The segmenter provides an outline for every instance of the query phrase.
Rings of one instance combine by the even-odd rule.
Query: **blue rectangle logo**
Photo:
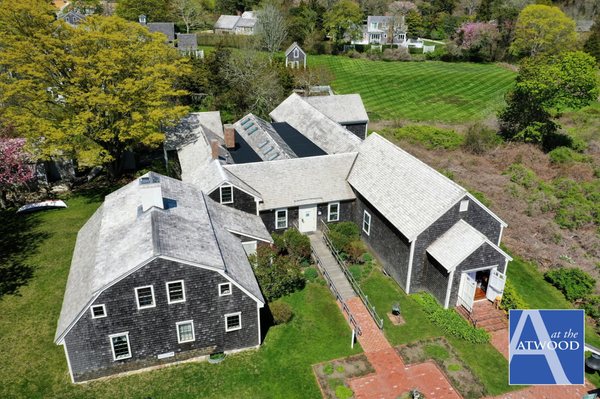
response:
[[[585,315],[583,310],[509,310],[509,385],[584,385],[584,327]]]

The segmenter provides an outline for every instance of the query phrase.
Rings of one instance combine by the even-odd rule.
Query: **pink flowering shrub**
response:
[[[491,61],[495,59],[500,35],[497,25],[493,22],[466,22],[457,31],[455,38],[456,45],[463,51],[463,55],[467,58],[474,61]]]
[[[13,190],[33,179],[35,172],[30,156],[24,151],[25,139],[19,138],[0,138],[0,206],[4,206],[8,192]]]

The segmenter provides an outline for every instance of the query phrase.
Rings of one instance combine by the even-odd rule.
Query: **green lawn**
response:
[[[493,64],[426,62],[391,62],[354,59],[343,56],[310,55],[308,59],[308,66],[325,65],[334,73],[335,79],[332,84],[335,91],[340,94],[359,93],[372,120],[384,120],[405,119],[419,121],[434,121],[456,123],[479,120],[488,117],[502,107],[504,95],[514,81],[515,73]]]
[[[383,275],[380,271],[376,270],[360,285],[373,303],[380,314],[384,314],[390,311],[393,303],[400,302],[401,311],[406,323],[401,326],[393,326],[388,318],[384,316],[384,333],[392,345],[399,345],[433,337],[441,336],[440,329],[430,322],[419,304],[404,293],[392,279]],[[447,336],[446,338],[453,346],[461,358],[482,382],[489,394],[496,395],[521,388],[517,386],[512,387],[508,385],[508,361],[490,344],[473,344],[453,337]]]
[[[293,306],[294,318],[290,323],[270,329],[264,343],[259,350],[230,356],[222,364],[191,363],[125,377],[73,386],[69,379],[66,362],[62,348],[53,343],[54,335],[77,231],[99,205],[99,198],[76,197],[67,201],[70,208],[31,215],[19,223],[19,238],[28,237],[27,245],[21,246],[14,236],[2,236],[2,244],[17,245],[26,255],[21,257],[15,252],[10,256],[34,268],[34,275],[20,291],[20,295],[5,295],[0,301],[0,351],[2,359],[0,370],[0,398],[127,398],[236,398],[249,397],[272,398],[320,398],[320,393],[311,369],[312,364],[361,352],[359,345],[350,350],[350,330],[327,288],[317,283],[311,283],[302,291],[284,299]],[[19,219],[0,214],[4,226]]]

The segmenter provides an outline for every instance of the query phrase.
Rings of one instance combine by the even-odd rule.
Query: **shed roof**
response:
[[[486,243],[492,247],[508,259],[512,261],[512,258],[493,243],[483,234],[463,220],[460,220],[436,240],[427,248],[427,252],[433,257],[449,272],[454,270],[470,255],[482,245]]]
[[[154,22],[146,24],[150,32],[159,32],[164,34],[167,38],[169,42],[174,41],[175,37],[175,30],[173,22]]]
[[[181,33],[177,33],[177,48],[182,51],[193,51],[198,49],[197,35],[195,33],[187,34]]]
[[[216,29],[233,30],[241,17],[236,15],[221,15],[218,19],[214,26],[214,29]]]
[[[233,125],[235,130],[260,158],[265,161],[270,161],[280,159],[296,158],[297,156],[294,152],[273,127],[271,124],[256,116],[250,113],[245,116]]]
[[[308,103],[296,93],[292,94],[278,106],[269,114],[274,122],[286,122],[329,154],[335,154],[355,151],[361,140],[353,134]]]
[[[186,116],[175,126],[166,129],[165,136],[165,143],[164,145],[167,150],[176,150],[203,137],[208,141],[212,139],[218,139],[221,143],[224,138],[220,114],[217,110],[213,112],[197,112],[191,113]]]
[[[369,118],[361,98],[360,94],[346,94],[348,95],[314,96],[306,97],[303,99],[324,114],[329,118],[334,121],[341,124],[348,123],[361,123],[368,122]]]
[[[141,199],[149,185],[141,184],[141,179],[132,182],[107,196],[103,204],[81,229],[78,235],[55,339],[59,342],[69,329],[99,294],[117,280],[126,276],[157,256],[166,256],[194,265],[216,269],[246,290],[260,303],[265,303],[240,241],[229,230],[236,230],[269,241],[269,235],[259,217],[234,210],[216,203],[189,184],[150,172],[144,176],[160,187],[162,198],[176,205],[162,209],[154,207],[142,212]]]
[[[349,183],[368,201],[392,223],[409,241],[413,241],[421,232],[437,219],[456,202],[466,195],[467,191],[423,162],[398,147],[374,132],[362,143],[358,150],[358,155],[348,179]]]
[[[283,208],[307,204],[311,204],[353,199],[356,198],[346,179],[357,153],[346,153],[333,155],[288,159],[266,162],[224,165],[223,169],[246,183],[260,193],[263,201],[260,205],[260,210]]]

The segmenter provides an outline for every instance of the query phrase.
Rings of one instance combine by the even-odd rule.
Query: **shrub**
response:
[[[579,268],[561,268],[563,267],[546,272],[544,275],[545,279],[561,291],[565,295],[566,299],[572,302],[584,298],[592,293],[594,289],[596,281],[594,278]]]
[[[367,251],[366,245],[359,239],[350,242],[347,247],[345,251],[350,259],[352,263],[363,263],[363,256]]]
[[[352,397],[354,393],[352,390],[344,385],[338,385],[335,390],[335,394],[338,399],[348,399]]]
[[[511,309],[525,309],[526,306],[524,301],[510,281],[510,280],[506,281],[504,291],[500,305],[500,308],[508,312]]]
[[[486,343],[491,339],[489,335],[484,329],[476,328],[471,325],[457,313],[453,310],[449,309],[443,309],[437,302],[434,297],[427,293],[422,293],[414,295],[414,298],[424,309],[430,321],[437,325],[447,334],[472,343]]]
[[[290,305],[281,301],[277,301],[270,304],[269,307],[275,324],[277,325],[286,323],[290,321],[293,315],[292,309]]]
[[[257,253],[249,258],[254,267],[254,271],[262,291],[267,300],[271,301],[301,289],[304,288],[305,280],[301,269],[297,260],[293,258],[279,255],[275,250],[267,246],[258,246]]]
[[[405,139],[413,143],[419,143],[428,149],[443,149],[450,150],[455,149],[461,146],[465,138],[452,130],[423,125],[408,125],[395,130],[394,135],[398,140]]]
[[[469,190],[470,194],[474,197],[485,206],[488,207],[491,205],[491,200],[486,197],[484,193],[479,191],[473,190]]]
[[[324,374],[329,375],[333,374],[334,370],[333,364],[329,363],[324,366],[323,365],[323,370]]]
[[[389,48],[384,50],[381,58],[386,61],[411,61],[411,56],[409,52],[406,48],[402,47],[400,48],[395,48],[393,49]]]
[[[283,237],[283,241],[286,248],[288,254],[296,259],[300,262],[305,260],[310,259],[311,253],[311,247],[309,238],[301,233],[296,229],[289,229],[284,232]]]
[[[537,176],[535,172],[519,163],[515,163],[510,165],[507,169],[505,173],[509,175],[510,181],[519,185],[527,189],[532,188],[538,186],[538,180]]]
[[[567,164],[575,162],[585,162],[589,159],[584,155],[580,154],[567,147],[562,146],[554,149],[548,153],[551,162],[555,164]]]
[[[598,322],[600,319],[600,295],[587,295],[583,300],[579,307],[585,310],[587,316],[591,317]]]
[[[483,154],[500,144],[502,141],[500,136],[493,130],[478,123],[469,127],[465,135],[463,146],[466,150],[475,154]]]
[[[340,222],[342,223],[331,224],[330,227],[329,237],[334,247],[340,252],[348,253],[350,243],[359,239],[360,237],[358,226],[352,222]]]
[[[304,276],[306,280],[311,282],[315,281],[318,277],[318,272],[316,268],[312,267],[309,267],[304,270]]]

